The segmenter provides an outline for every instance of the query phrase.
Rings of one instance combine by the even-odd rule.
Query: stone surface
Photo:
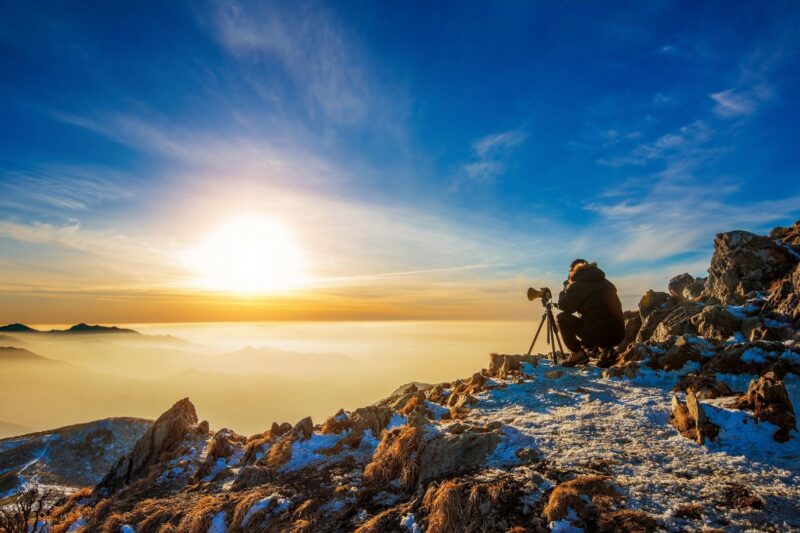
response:
[[[157,463],[161,455],[173,451],[184,439],[188,433],[195,431],[198,421],[195,408],[188,398],[184,398],[172,406],[169,410],[162,414],[136,443],[131,453],[123,456],[119,460],[94,490],[103,494],[112,493],[131,482],[138,479],[147,473],[148,467]]]
[[[649,289],[642,297],[638,305],[639,311],[643,319],[657,309],[669,307],[672,303],[672,301],[669,294],[665,292],[657,292]]]
[[[640,313],[636,311],[625,311],[624,314],[625,332],[625,336],[623,340],[616,348],[617,351],[621,353],[625,351],[636,339],[638,333],[642,325],[642,318]]]
[[[736,404],[738,408],[752,410],[756,419],[770,422],[780,427],[773,436],[776,441],[784,442],[789,439],[791,430],[796,429],[796,415],[783,382],[774,372],[768,372],[756,380],[751,381],[746,394],[739,398]]]
[[[701,305],[691,302],[684,302],[669,310],[665,316],[656,324],[654,329],[648,340],[662,343],[670,340],[677,336],[688,335],[695,335],[697,331],[691,319],[704,309]],[[659,312],[655,312],[648,319],[654,319],[659,316]],[[648,328],[653,326],[648,324]]]
[[[701,312],[691,317],[690,321],[696,329],[697,334],[707,339],[719,342],[725,341],[741,328],[742,320],[728,311],[727,306],[721,305],[710,305],[703,308]]]
[[[677,301],[681,301],[685,299],[684,290],[688,289],[695,281],[694,277],[688,273],[684,273],[674,277],[668,282],[668,290],[670,295]]]
[[[500,439],[499,434],[495,431],[488,432],[465,432],[457,434],[442,434],[434,438],[425,444],[420,460],[419,483],[423,484],[446,475],[452,475],[469,471],[483,464],[488,456],[496,447]]]
[[[799,259],[784,245],[770,238],[743,231],[734,231],[717,234],[714,244],[714,253],[708,270],[709,274],[702,296],[723,303],[743,303],[747,295],[755,291],[768,291],[773,281],[781,278],[792,269]]]

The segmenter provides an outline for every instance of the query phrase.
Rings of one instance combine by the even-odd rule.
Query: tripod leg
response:
[[[555,336],[554,329],[555,325],[552,318],[551,312],[548,317],[548,322],[549,332],[551,353],[553,364],[556,365],[557,363],[557,357],[555,349],[556,341],[555,343],[554,336]]]
[[[559,330],[556,322],[554,319],[551,311],[550,313],[551,317],[551,321],[553,324],[554,331],[554,335],[555,339],[558,344],[558,347],[561,354],[564,354],[564,350],[563,348]]]
[[[539,335],[541,331],[543,325],[548,315],[544,314],[541,320],[534,337],[527,353],[527,355],[530,355],[532,350]]]

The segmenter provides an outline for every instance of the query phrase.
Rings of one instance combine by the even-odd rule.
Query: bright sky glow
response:
[[[258,215],[250,214],[237,217],[224,223],[203,239],[201,243],[186,256],[187,265],[198,274],[197,286],[204,289],[252,296],[290,290],[302,283],[302,262],[300,250],[290,235],[289,230],[278,221],[268,219]]]

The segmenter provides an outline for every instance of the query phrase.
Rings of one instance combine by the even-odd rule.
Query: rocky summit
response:
[[[156,421],[94,487],[87,487],[54,505],[48,516],[51,531],[197,532],[252,531],[332,532],[637,531],[800,531],[800,439],[796,419],[800,389],[800,225],[776,229],[767,237],[739,231],[717,235],[707,279],[681,273],[662,291],[648,291],[635,310],[626,312],[626,338],[613,357],[603,353],[602,367],[557,368],[547,357],[492,354],[485,369],[450,383],[408,385],[375,404],[351,411],[341,410],[319,424],[307,418],[294,423],[275,423],[262,433],[245,437],[228,428],[211,433],[188,399],[181,400]]]

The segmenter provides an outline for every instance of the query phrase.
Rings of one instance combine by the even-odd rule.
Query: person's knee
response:
[[[559,325],[567,323],[571,323],[577,318],[572,315],[568,313],[561,311],[563,312],[559,312],[556,316],[556,320]]]

